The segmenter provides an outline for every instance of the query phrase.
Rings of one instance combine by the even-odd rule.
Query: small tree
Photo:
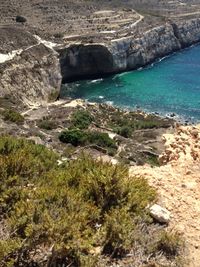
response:
[[[16,22],[21,23],[25,23],[27,20],[25,17],[18,15],[16,17]]]

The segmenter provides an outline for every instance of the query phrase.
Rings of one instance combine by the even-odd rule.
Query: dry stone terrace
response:
[[[120,38],[127,35],[137,36],[147,30],[160,25],[170,20],[183,20],[195,17],[199,17],[200,13],[200,0],[151,0],[129,0],[125,1],[117,0],[112,0],[108,1],[102,0],[98,1],[90,0],[34,0],[30,1],[22,0],[7,0],[9,1],[0,0],[0,26],[11,25],[16,24],[16,16],[20,15],[26,18],[28,21],[20,26],[44,38],[54,37],[59,38],[65,37],[67,43],[69,40],[90,41],[96,42],[109,40],[113,38]]]
[[[127,34],[127,30],[131,30],[138,23],[143,20],[143,16],[135,11],[130,9],[131,10],[122,10],[118,11],[110,10],[105,10],[97,11],[92,14],[88,16],[81,16],[77,18],[73,18],[72,20],[68,20],[70,24],[68,32],[64,37],[65,41],[75,40],[82,38],[95,37],[99,36],[103,39],[108,40],[112,39],[116,37],[121,37]],[[76,32],[80,33],[74,36],[74,34],[72,34]]]

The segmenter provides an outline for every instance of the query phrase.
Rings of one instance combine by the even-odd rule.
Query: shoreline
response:
[[[200,46],[200,41],[198,41],[186,46],[181,48],[165,55],[161,57],[157,57],[153,60],[140,67],[132,68],[134,69],[123,70],[118,72],[114,72],[106,74],[98,75],[91,75],[76,79],[77,78],[64,82],[62,82],[62,85],[68,84],[72,84],[77,82],[86,81],[96,81],[104,79],[117,75],[123,75],[127,73],[130,73],[134,71],[140,71],[154,67],[154,65],[158,64],[164,60],[171,57],[176,55],[177,54],[186,51],[184,50],[188,50],[194,47]]]
[[[137,111],[137,108],[138,109],[145,113],[150,114],[157,115],[163,118],[170,118],[174,119],[177,123],[179,123],[183,125],[195,125],[199,123],[200,123],[200,117],[198,121],[198,119],[187,117],[187,115],[183,115],[179,114],[174,111],[169,112],[151,111],[148,110],[140,107],[126,107],[114,105],[113,103],[107,103],[110,101],[103,101],[104,97],[102,96],[98,98],[101,99],[101,103],[100,101],[88,101],[87,99],[83,98],[82,99],[89,102],[94,102],[99,103],[97,104],[103,103],[119,108],[126,111],[126,110],[131,111]],[[100,82],[104,79],[110,78],[114,79],[117,76],[122,76],[132,72],[141,71],[146,69],[153,68],[153,67],[161,62],[166,59],[177,55],[178,54],[195,47],[200,46],[200,42],[198,42],[186,47],[179,50],[157,59],[153,62],[148,64],[143,67],[140,67],[136,69],[132,70],[124,71],[119,73],[106,75],[106,77],[98,77],[97,79],[93,79],[92,75],[88,80],[88,78],[65,83],[66,84],[62,84],[61,89],[62,91],[62,86],[69,86],[72,84],[77,84],[80,82],[84,81],[88,83],[96,83]],[[65,96],[62,96],[62,97],[58,99],[65,99]],[[74,98],[72,97],[73,100],[78,99],[80,98]]]
[[[64,97],[50,104],[59,103],[59,101],[68,101],[70,102],[65,105],[70,106],[71,106],[71,103],[73,107],[75,107],[86,104],[93,105],[101,105],[101,104],[112,107],[112,108],[121,110],[123,112],[134,112],[137,114],[149,115],[153,115],[158,117],[162,119],[170,119],[174,121],[174,123],[181,124],[179,125],[189,126],[196,125],[200,124],[200,121],[194,121],[186,119],[182,117],[175,113],[168,113],[164,114],[157,112],[151,112],[144,109],[138,108],[134,108],[132,109],[120,107],[113,104],[114,103],[110,104],[108,102],[104,102],[88,101],[87,99],[79,98],[74,98],[68,97],[64,98]]]
[[[180,124],[185,126],[189,126],[196,125],[200,124],[200,118],[198,122],[198,120],[193,120],[189,118],[184,118],[184,116],[182,116],[174,112],[168,113],[163,113],[155,111],[150,111],[143,109],[140,107],[131,108],[118,106],[113,104],[114,103],[108,103],[108,101],[103,102],[91,101],[88,100],[83,98],[68,98],[63,97],[58,100],[53,103],[55,103],[58,101],[72,100],[69,102],[71,102],[75,103],[77,100],[77,105],[79,105],[81,101],[84,103],[93,105],[96,104],[98,105],[103,104],[120,110],[124,112],[131,112],[140,113],[148,115],[152,115],[160,117],[162,119],[172,119],[175,123]]]

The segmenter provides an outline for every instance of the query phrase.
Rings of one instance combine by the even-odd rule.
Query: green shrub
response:
[[[132,130],[133,131],[131,127],[129,126],[121,126],[123,127],[118,127],[115,129],[114,130],[116,133],[126,138],[130,138],[132,134]]]
[[[127,253],[133,245],[134,238],[133,240],[133,238],[135,225],[132,218],[130,213],[128,212],[127,212],[126,208],[121,208],[119,209],[115,208],[117,209],[112,209],[106,216],[106,218],[104,226],[103,226],[101,234],[104,239],[103,253],[105,254],[112,255],[112,257],[121,257]]]
[[[130,251],[136,242],[134,230],[139,221],[142,221],[144,229],[145,222],[149,217],[146,206],[155,201],[156,195],[155,190],[149,186],[145,179],[134,177],[129,178],[128,168],[122,165],[114,165],[94,160],[85,155],[76,160],[67,163],[61,166],[57,166],[58,155],[42,146],[36,145],[23,139],[15,139],[11,137],[0,137],[0,209],[10,234],[0,241],[0,261],[3,266],[28,266],[46,265],[52,267],[58,265],[80,267],[98,267],[98,258],[94,251],[110,257],[121,257]],[[166,239],[161,236],[158,248],[166,250]],[[177,243],[173,242],[170,246],[174,253]],[[148,235],[148,231],[142,234]]]
[[[95,132],[85,132],[81,130],[77,129],[69,129],[71,130],[66,130],[62,132],[61,133],[59,136],[59,140],[64,143],[69,143],[75,146],[90,144],[92,144],[105,148],[109,148],[113,150],[114,149],[116,150],[117,147],[114,140],[110,138],[108,134],[107,133]]]
[[[25,17],[18,15],[16,17],[16,22],[21,23],[25,23],[27,20]]]
[[[146,161],[148,163],[152,166],[160,166],[159,160],[158,156],[151,154],[153,155],[148,155]]]
[[[52,130],[57,128],[57,124],[55,122],[44,118],[43,120],[39,121],[37,125],[38,125],[39,128],[47,130]]]
[[[18,124],[22,124],[24,121],[24,117],[19,113],[11,109],[6,109],[8,110],[5,110],[2,112],[3,118],[5,121],[15,122],[14,123]]]
[[[76,129],[72,129],[70,130],[66,130],[62,132],[61,133],[59,136],[59,140],[64,143],[69,143],[73,145],[73,146],[84,145],[88,140],[88,134],[80,130]]]
[[[109,148],[113,148],[116,149],[117,147],[114,140],[110,138],[108,134],[107,133],[95,132],[89,132],[88,135],[88,139],[91,144],[95,144],[101,147]]]
[[[52,168],[57,166],[57,160],[58,156],[54,153],[41,145],[36,145],[23,139],[15,139],[9,136],[5,136],[0,138],[0,197],[0,211],[6,211],[11,210],[13,205],[21,196],[22,192],[18,187],[28,184],[31,180],[38,179],[38,177]]]
[[[72,122],[73,126],[80,129],[87,129],[92,122],[93,120],[93,118],[89,112],[87,111],[81,110],[76,111],[73,115],[72,120]]]

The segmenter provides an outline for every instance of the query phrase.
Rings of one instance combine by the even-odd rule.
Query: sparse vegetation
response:
[[[116,111],[118,112],[113,113],[110,118],[108,122],[107,122],[110,127],[116,132],[121,135],[125,137],[130,137],[132,133],[134,130],[149,129],[163,127],[169,127],[169,122],[160,119],[160,118],[150,114],[146,116],[138,114],[131,112],[124,115],[125,114],[122,115],[121,111]]]
[[[115,132],[120,135],[126,138],[130,138],[132,134],[133,130],[131,127],[127,126],[123,126],[121,127],[116,127],[118,128],[114,129],[114,133]]]
[[[73,127],[80,129],[87,129],[92,122],[93,120],[93,118],[89,112],[84,110],[80,110],[76,111],[73,115],[72,120]]]
[[[158,156],[151,154],[152,155],[147,155],[147,161],[146,159],[147,163],[148,163],[152,166],[160,166],[160,162],[159,161]]]
[[[43,118],[43,119],[39,121],[37,125],[38,125],[39,128],[47,130],[52,130],[57,128],[57,126],[56,122],[53,121],[47,118]]]
[[[21,114],[16,111],[15,111],[12,109],[7,109],[2,112],[3,118],[6,121],[12,122],[18,124],[22,124],[24,122],[24,118]]]
[[[101,125],[102,124],[106,127],[110,128],[115,132],[120,135],[126,138],[130,138],[135,130],[140,130],[158,128],[168,128],[173,122],[173,120],[167,119],[163,119],[158,116],[151,114],[146,114],[135,112],[126,112],[122,110],[113,108],[113,107],[109,109],[106,105],[100,103],[98,113],[95,113],[95,121],[97,125]]]
[[[157,245],[157,247],[158,249],[163,251],[166,255],[173,257],[178,254],[178,250],[182,247],[183,247],[183,240],[181,239],[179,234],[175,232],[176,233],[169,233],[164,231],[161,235],[161,237]]]

